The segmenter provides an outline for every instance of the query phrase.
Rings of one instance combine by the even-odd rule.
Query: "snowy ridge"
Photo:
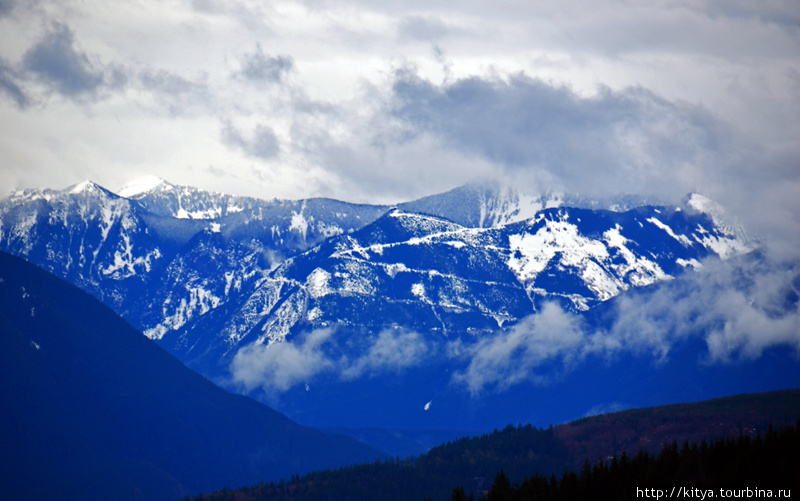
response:
[[[553,300],[572,312],[583,312],[632,288],[650,285],[702,266],[703,259],[729,257],[753,249],[742,230],[724,222],[722,213],[709,200],[692,195],[684,207],[640,206],[623,210],[632,200],[622,200],[610,210],[597,210],[598,203],[551,194],[525,194],[519,189],[472,185],[390,208],[321,199],[268,201],[209,192],[148,177],[128,185],[117,195],[86,181],[63,190],[24,190],[0,200],[0,248],[30,260],[96,295],[148,336],[212,379],[221,378],[230,361],[242,348],[290,341],[302,333],[324,328],[354,332],[376,332],[400,328],[426,336],[474,339],[525,318]]]
[[[627,290],[667,280],[689,268],[700,267],[700,260],[716,254],[715,241],[724,237],[718,231],[707,235],[688,230],[710,222],[705,216],[690,216],[679,210],[654,207],[619,213],[562,208],[542,210],[533,219],[495,228],[467,228],[433,216],[407,213],[396,209],[374,223],[354,233],[337,237],[289,260],[272,272],[243,310],[249,312],[247,317],[235,317],[227,326],[228,338],[244,343],[272,343],[287,340],[297,332],[334,325],[366,327],[373,331],[399,324],[411,330],[444,334],[486,332],[516,321],[538,309],[542,301],[556,299],[574,311],[584,311]],[[393,311],[406,312],[399,317],[391,316]],[[249,325],[253,334],[245,333]]]
[[[157,187],[162,191],[166,191],[174,188],[174,186],[168,183],[163,179],[157,176],[152,175],[148,175],[132,181],[123,186],[117,193],[121,197],[129,198],[155,191]]]

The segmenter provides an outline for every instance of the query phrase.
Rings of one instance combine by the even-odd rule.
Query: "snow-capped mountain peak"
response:
[[[175,188],[174,186],[158,176],[152,175],[147,175],[128,182],[116,193],[123,197],[128,198],[149,192],[158,191],[164,191]]]
[[[64,191],[72,195],[78,195],[78,194],[107,196],[113,194],[109,191],[91,180],[85,180],[70,187],[69,187]]]

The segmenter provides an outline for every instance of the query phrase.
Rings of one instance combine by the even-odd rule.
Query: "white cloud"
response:
[[[67,186],[88,177],[112,187],[149,170],[174,182],[220,188],[239,194],[270,197],[332,196],[374,202],[394,202],[443,190],[509,166],[528,166],[537,178],[584,179],[583,189],[611,170],[606,189],[623,179],[621,189],[658,186],[658,179],[686,181],[665,183],[668,191],[694,184],[719,184],[714,198],[739,200],[755,169],[743,167],[758,158],[735,162],[728,156],[731,140],[720,124],[747,132],[771,159],[782,144],[786,161],[798,157],[794,139],[799,132],[797,9],[793,2],[652,2],[635,6],[613,1],[589,5],[584,2],[452,2],[387,4],[369,1],[322,2],[282,1],[267,5],[260,2],[200,0],[188,3],[127,2],[100,6],[42,0],[30,5],[10,3],[0,10],[0,106],[5,117],[9,108],[39,101],[37,112],[25,107],[32,128],[2,127],[16,148],[15,161],[5,165],[0,192],[17,185]],[[412,66],[422,85],[404,91],[427,91],[437,107],[423,114],[397,116],[397,99],[411,96],[400,92],[396,69]],[[264,155],[273,148],[227,148],[218,129],[223,121],[235,124],[243,142],[255,142],[256,126],[273,131],[282,155]],[[187,113],[192,117],[191,134],[170,137],[161,144],[149,131],[177,127],[169,122]],[[73,123],[56,163],[47,157],[52,139],[64,122]],[[83,104],[70,107],[54,101],[41,102],[42,84]],[[111,142],[96,133],[111,120],[123,124],[127,133]],[[133,149],[149,151],[147,164],[130,165],[125,156]],[[543,122],[531,111],[554,99]],[[474,123],[453,123],[446,111]],[[760,196],[781,183],[764,184]],[[770,172],[786,162],[768,162]]]
[[[708,346],[707,363],[722,363],[734,360],[751,360],[760,357],[765,349],[781,345],[790,347],[800,354],[800,268],[796,262],[777,263],[758,253],[722,261],[708,260],[700,270],[682,275],[674,281],[651,289],[620,296],[615,304],[612,327],[593,338],[594,345],[589,351],[608,352],[623,350],[654,353],[659,357],[668,357],[672,345],[691,336],[703,336]]]
[[[339,380],[347,381],[362,377],[369,377],[390,373],[398,373],[423,363],[431,356],[431,346],[418,333],[401,329],[387,329],[380,332],[376,337],[363,339],[363,345],[354,347],[355,356],[348,357],[343,354],[334,329],[320,329],[284,342],[275,342],[268,345],[248,345],[239,350],[230,365],[231,383],[248,391],[260,388],[269,396],[280,394],[297,385],[306,384],[321,376],[330,375]]]
[[[509,329],[481,339],[471,346],[461,347],[462,357],[468,358],[467,369],[454,373],[453,383],[464,385],[474,397],[487,389],[495,389],[501,391],[515,384],[525,381],[545,382],[558,372],[541,373],[537,370],[541,365],[555,360],[561,370],[570,365],[576,355],[579,355],[585,338],[579,317],[563,310],[555,303],[545,303],[539,312],[524,319]]]
[[[249,345],[239,350],[233,360],[230,367],[233,383],[242,386],[248,391],[260,387],[268,394],[285,391],[298,384],[307,382],[318,374],[332,369],[334,365],[323,352],[322,346],[334,332],[329,329],[313,331],[301,343],[289,342],[275,342],[268,345]]]
[[[389,372],[397,372],[424,363],[426,358],[431,355],[429,346],[420,334],[400,329],[387,329],[380,332],[376,340],[371,344],[363,355],[345,365],[341,371],[341,378],[345,380],[355,379],[367,375]]]

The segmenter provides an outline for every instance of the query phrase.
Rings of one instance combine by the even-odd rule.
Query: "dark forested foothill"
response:
[[[450,495],[453,485],[466,485],[467,492],[480,491],[489,487],[496,472],[505,467],[514,478],[521,478],[533,471],[562,473],[570,463],[569,451],[556,436],[553,428],[541,429],[528,425],[516,427],[512,426],[478,437],[460,439],[435,448],[423,456],[408,459],[394,458],[369,464],[317,472],[282,483],[266,483],[234,491],[230,490],[197,497],[195,501],[262,500],[353,500],[421,500],[425,498],[443,499]]]
[[[675,486],[698,487],[715,482],[726,488],[756,482],[759,486],[774,485],[775,489],[791,488],[792,484],[780,479],[800,478],[800,434],[792,424],[800,417],[800,390],[789,390],[768,393],[741,395],[701,402],[631,410],[580,419],[563,425],[541,429],[530,425],[510,426],[484,435],[448,442],[417,458],[393,458],[368,464],[312,473],[283,482],[262,483],[255,486],[198,496],[194,501],[317,501],[331,500],[442,501],[544,499],[635,499],[635,487],[654,488],[674,482]],[[775,422],[777,432],[769,427]]]
[[[579,473],[565,472],[558,481],[555,476],[535,474],[512,486],[504,472],[498,473],[491,487],[480,498],[489,501],[624,500],[640,498],[724,498],[789,498],[800,493],[800,420],[796,425],[777,430],[770,427],[764,435],[751,436],[746,434],[707,442],[685,442],[680,447],[676,440],[655,455],[643,450],[630,457],[625,454],[591,464],[587,460]],[[459,501],[463,490],[455,489],[449,500]]]

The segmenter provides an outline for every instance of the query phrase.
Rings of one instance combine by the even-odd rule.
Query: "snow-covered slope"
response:
[[[27,190],[13,193],[0,202],[0,249],[22,257],[59,276],[63,277],[98,297],[118,311],[126,311],[139,306],[130,303],[129,298],[138,296],[146,283],[146,277],[165,265],[165,257],[173,251],[150,232],[140,217],[135,204],[108,191],[89,180],[61,191],[47,190]]]

